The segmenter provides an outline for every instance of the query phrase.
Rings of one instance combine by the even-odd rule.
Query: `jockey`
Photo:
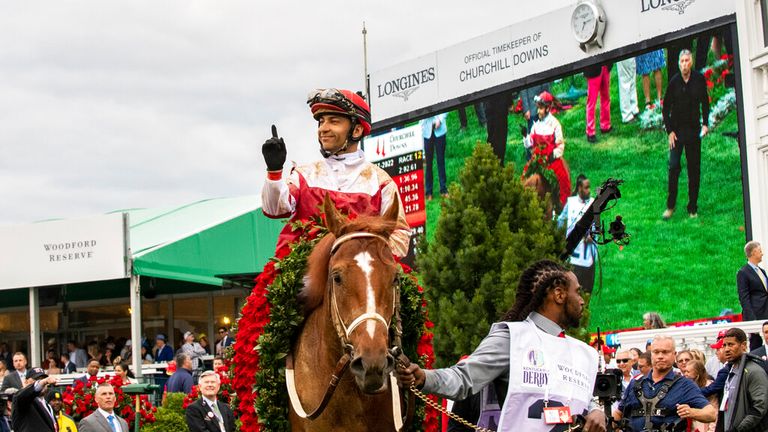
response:
[[[268,170],[268,175],[262,190],[262,208],[265,215],[271,218],[290,218],[290,222],[309,218],[319,214],[325,195],[329,194],[336,207],[342,212],[348,214],[383,214],[396,199],[400,204],[398,227],[390,237],[390,246],[395,256],[404,257],[408,251],[410,232],[396,184],[385,171],[364,159],[364,153],[359,147],[359,141],[371,131],[369,106],[362,97],[350,90],[320,89],[310,93],[307,101],[313,116],[318,122],[318,139],[323,159],[306,165],[297,166],[294,162],[287,174],[282,173],[286,157],[285,144],[273,128],[273,136],[263,144],[262,151]],[[289,222],[282,231],[278,239],[277,250],[285,247],[300,236],[299,232],[293,231]]]
[[[534,122],[524,145],[528,148],[533,148],[533,157],[526,165],[524,172],[528,171],[529,165],[536,162],[538,156],[542,156],[546,162],[542,167],[553,172],[558,181],[559,189],[558,195],[561,206],[565,205],[571,189],[571,184],[569,171],[562,158],[565,150],[565,144],[561,125],[551,112],[554,101],[554,97],[549,92],[545,91],[534,98],[537,105],[537,111],[538,117]]]

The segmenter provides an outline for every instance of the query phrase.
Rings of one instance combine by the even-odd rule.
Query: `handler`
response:
[[[414,363],[407,368],[398,368],[398,378],[401,384],[407,386],[414,384],[425,392],[437,394],[455,400],[461,400],[480,391],[487,385],[496,381],[502,389],[496,393],[504,396],[498,431],[551,431],[559,424],[570,422],[572,415],[580,414],[586,416],[585,432],[606,431],[606,416],[592,400],[593,388],[598,366],[597,352],[584,343],[565,335],[564,329],[579,326],[584,304],[579,283],[574,274],[555,262],[543,260],[534,264],[523,272],[518,285],[515,305],[507,312],[502,321],[493,325],[489,334],[468,358],[449,368],[433,370],[423,370]]]
[[[286,148],[283,139],[277,137],[277,131],[273,125],[273,137],[267,140],[261,148],[269,174],[262,190],[262,208],[265,215],[272,218],[285,218],[290,216],[290,221],[281,232],[277,246],[278,250],[299,237],[300,233],[292,229],[290,222],[307,219],[318,214],[326,194],[329,194],[337,209],[346,214],[383,214],[395,200],[400,200],[397,186],[386,172],[377,166],[365,160],[363,151],[358,148],[360,140],[371,132],[369,106],[362,97],[348,90],[324,89],[311,92],[307,100],[314,118],[318,121],[318,138],[323,159],[307,165],[298,166],[294,163],[287,174],[283,176],[283,166],[286,160]],[[410,231],[401,203],[398,227],[391,237],[390,246],[395,255],[402,257],[407,255],[410,237]]]

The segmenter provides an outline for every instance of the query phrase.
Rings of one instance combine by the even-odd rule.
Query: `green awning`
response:
[[[151,282],[156,293],[163,294],[198,292],[222,287],[223,280],[214,275],[242,275],[259,273],[274,253],[278,235],[285,222],[267,218],[262,214],[260,196],[245,196],[232,198],[209,199],[178,207],[120,210],[111,213],[129,213],[129,237],[131,257],[134,263],[133,273],[150,278],[156,278]],[[60,284],[41,288],[41,300],[46,299],[54,303],[61,300],[74,301],[127,297],[129,288],[128,279],[109,280],[67,284],[66,289]],[[0,308],[25,306],[29,304],[28,288],[3,290],[4,301]],[[142,283],[145,288],[150,285]]]
[[[262,214],[260,198],[255,196],[205,200],[180,207],[163,210],[129,210],[130,236],[131,253],[134,261],[133,273],[144,276],[221,286],[222,281],[214,275],[259,272],[273,255],[278,234],[285,221],[269,219]]]

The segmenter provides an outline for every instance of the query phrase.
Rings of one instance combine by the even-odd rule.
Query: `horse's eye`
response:
[[[335,273],[332,275],[332,277],[334,284],[338,285],[341,284],[342,280],[341,274]]]

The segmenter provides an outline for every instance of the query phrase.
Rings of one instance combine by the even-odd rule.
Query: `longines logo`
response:
[[[421,85],[429,82],[435,80],[435,68],[431,67],[426,69],[391,80],[377,86],[378,97],[381,98],[389,95],[403,99],[403,102],[407,102],[410,96],[419,89]]]
[[[679,14],[684,14],[686,8],[692,4],[696,0],[641,0],[641,14],[651,10],[660,8],[667,11],[675,11]]]

